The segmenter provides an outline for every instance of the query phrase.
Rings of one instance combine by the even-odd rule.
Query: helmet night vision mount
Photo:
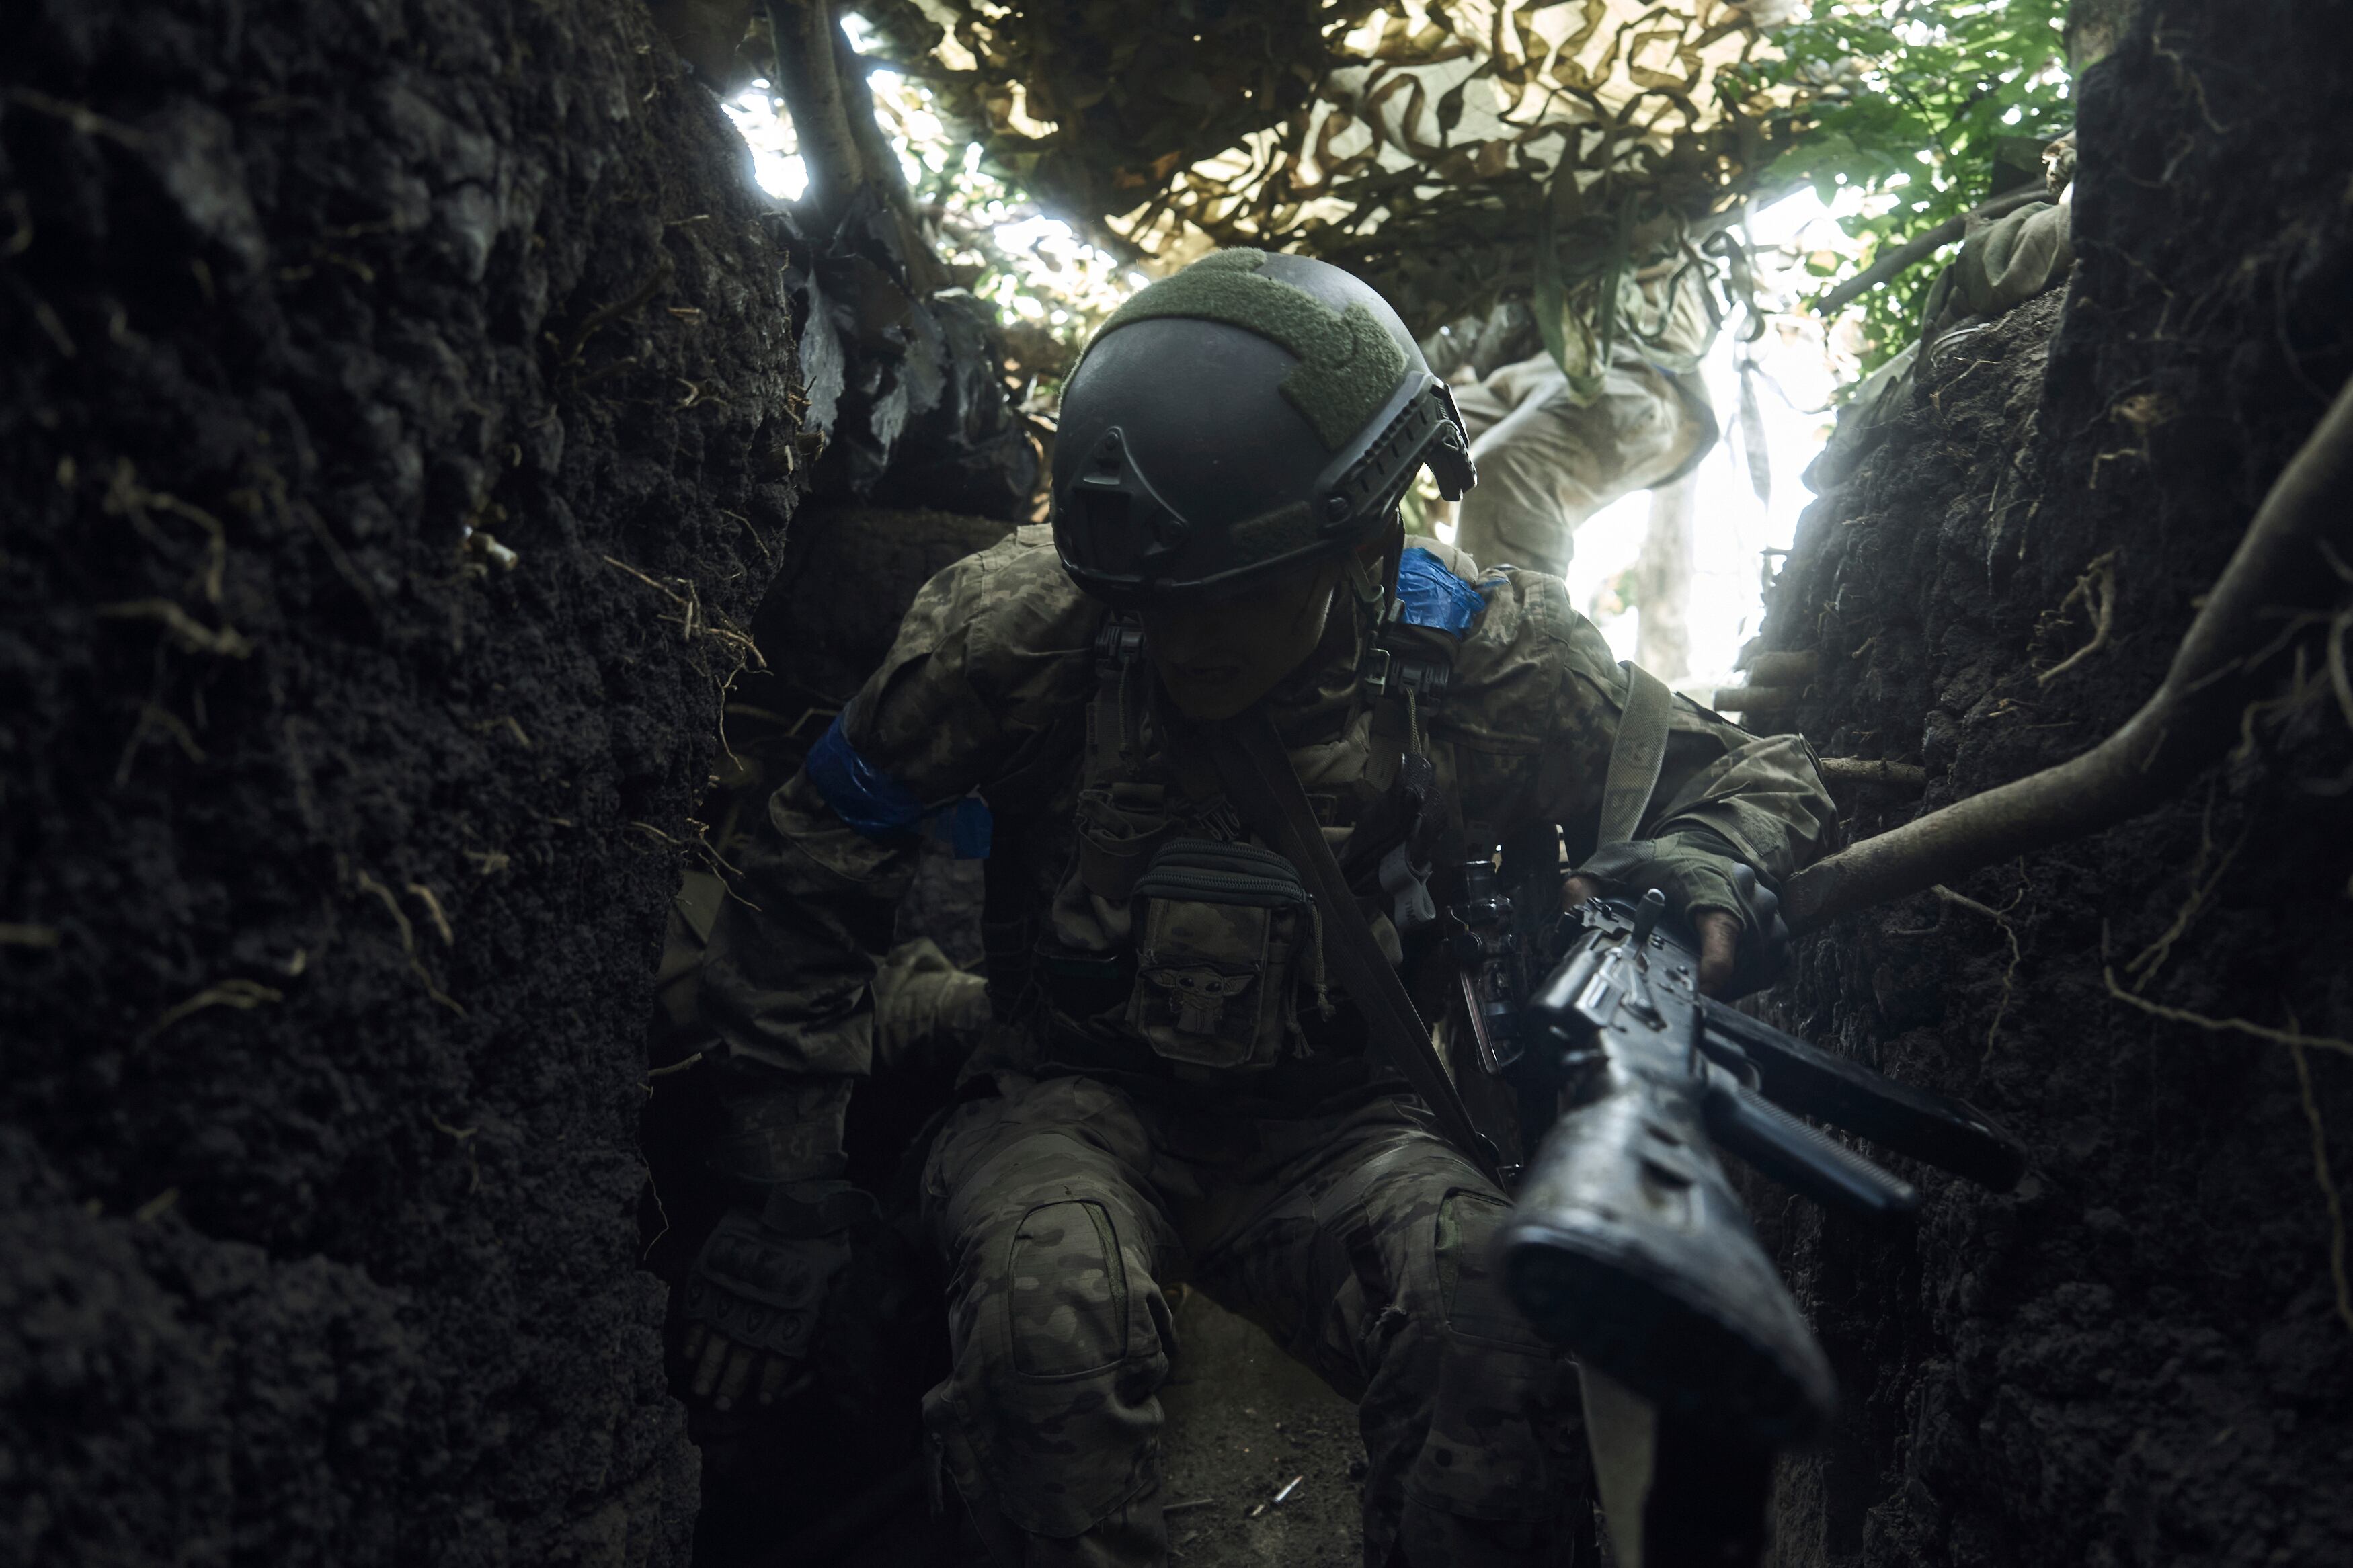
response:
[[[1403,322],[1373,289],[1339,268],[1303,258],[1237,249],[1216,254],[1137,293],[1098,332],[1066,388],[1055,460],[1053,526],[1061,564],[1082,591],[1116,607],[1228,595],[1289,565],[1341,552],[1380,534],[1425,464],[1448,499],[1460,499],[1476,478],[1451,389],[1430,372]]]

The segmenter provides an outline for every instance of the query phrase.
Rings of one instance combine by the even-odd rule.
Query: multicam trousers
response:
[[[925,1399],[925,1418],[958,1488],[980,1512],[1009,1521],[1028,1564],[1122,1565],[1161,1563],[1166,1553],[1158,1472],[1159,1400],[1173,1341],[1163,1284],[1182,1277],[1262,1327],[1358,1407],[1367,1458],[1363,1534],[1368,1568],[1457,1568],[1567,1563],[1578,1525],[1591,1523],[1573,1368],[1527,1331],[1487,1268],[1488,1244],[1507,1208],[1498,1191],[1410,1111],[1388,1100],[1321,1120],[1259,1121],[1164,1105],[1081,1077],[1033,1080],[1005,1075],[1000,1096],[959,1107],[936,1141],[925,1176],[926,1214],[946,1251],[955,1373]]]

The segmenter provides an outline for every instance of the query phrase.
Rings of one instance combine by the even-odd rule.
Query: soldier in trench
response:
[[[987,973],[994,1019],[927,1153],[921,1198],[947,1268],[953,1371],[923,1402],[934,1450],[994,1554],[1008,1563],[1144,1564],[1166,1558],[1157,1438],[1173,1335],[1164,1288],[1181,1279],[1257,1322],[1361,1408],[1367,1563],[1509,1564],[1565,1562],[1591,1526],[1572,1368],[1518,1321],[1486,1260],[1507,1200],[1369,1048],[1365,1017],[1326,973],[1327,922],[1365,920],[1392,964],[1435,957],[1422,879],[1535,825],[1556,824],[1580,870],[1565,897],[1609,884],[1661,889],[1700,937],[1709,989],[1768,962],[1774,885],[1817,852],[1834,818],[1803,742],[1755,736],[1678,700],[1641,837],[1592,859],[1606,763],[1632,679],[1550,576],[1405,543],[1397,502],[1426,461],[1454,489],[1472,479],[1453,403],[1388,305],[1339,269],[1299,258],[1230,250],[1142,290],[1103,327],[1068,384],[1057,460],[1055,519],[941,573],[918,596],[886,661],[782,789],[713,927],[701,980],[703,1018],[723,1043],[723,1130],[709,1154],[740,1197],[696,1259],[684,1296],[692,1395],[717,1409],[777,1400],[803,1375],[821,1299],[867,1200],[841,1181],[844,1108],[873,1058],[872,978],[926,832],[986,855]],[[1271,720],[1360,907],[1314,905],[1293,865],[1254,842],[1200,744],[1204,729],[1255,709]]]
[[[1491,565],[1509,563],[1565,577],[1574,553],[1577,531],[1593,515],[1626,494],[1665,488],[1691,473],[1715,446],[1718,427],[1699,373],[1667,371],[1634,343],[1618,342],[1592,395],[1581,399],[1541,341],[1527,305],[1506,300],[1484,318],[1466,318],[1435,332],[1421,345],[1431,369],[1451,384],[1481,482],[1457,510],[1457,545],[1472,557]],[[1704,352],[1706,338],[1678,321],[1674,347]]]

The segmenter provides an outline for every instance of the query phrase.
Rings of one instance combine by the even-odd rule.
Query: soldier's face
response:
[[[1146,650],[1170,699],[1184,716],[1200,721],[1229,718],[1251,705],[1309,658],[1322,637],[1344,564],[1336,559],[1302,566],[1230,600],[1180,608],[1147,608],[1143,615]]]

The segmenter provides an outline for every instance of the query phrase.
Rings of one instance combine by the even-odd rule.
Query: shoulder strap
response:
[[[1628,677],[1628,697],[1620,714],[1607,772],[1596,848],[1605,848],[1634,837],[1661,774],[1672,708],[1672,694],[1662,681],[1630,660],[1620,664]]]
[[[1252,828],[1297,868],[1322,912],[1331,968],[1366,1022],[1370,1037],[1435,1115],[1445,1136],[1485,1175],[1502,1184],[1493,1144],[1478,1133],[1400,979],[1387,961],[1318,826],[1308,800],[1271,720],[1255,709],[1232,721],[1205,727],[1208,750],[1229,795]]]

